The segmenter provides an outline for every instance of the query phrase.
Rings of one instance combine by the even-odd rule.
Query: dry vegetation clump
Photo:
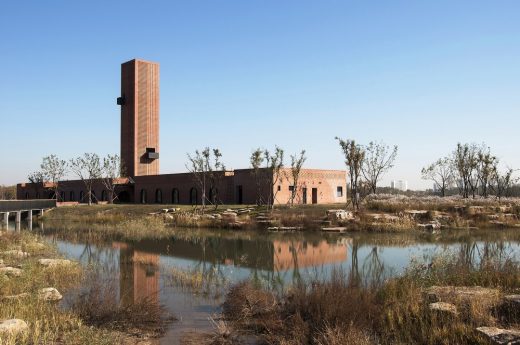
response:
[[[332,272],[331,279],[324,281],[313,281],[299,285],[276,296],[248,283],[240,283],[230,290],[223,308],[223,315],[235,332],[254,332],[267,344],[433,344],[488,344],[488,340],[476,331],[476,327],[487,326],[507,327],[520,325],[520,311],[502,297],[520,288],[520,266],[508,258],[499,261],[482,258],[478,265],[468,263],[464,257],[455,254],[438,258],[427,264],[414,263],[403,275],[386,281],[374,282],[368,286],[336,270]],[[430,289],[440,301],[453,304],[456,309],[454,313],[430,310]]]
[[[220,298],[229,286],[229,279],[216,268],[218,267],[212,267],[205,269],[198,267],[187,269],[183,269],[176,267],[172,267],[165,272],[163,276],[167,277],[167,284],[186,290],[193,294],[211,295],[215,298]]]
[[[138,300],[134,300],[133,296],[118,296],[117,289],[117,285],[113,279],[104,278],[97,272],[92,271],[88,276],[80,293],[73,297],[70,303],[70,309],[74,312],[88,325],[113,331],[121,332],[132,336],[149,338],[150,337],[158,337],[164,333],[167,325],[175,319],[169,315],[165,308],[150,296],[145,297]]]
[[[43,241],[37,235],[25,233],[0,232],[0,257],[6,265],[22,268],[21,276],[9,277],[0,273],[0,320],[11,319],[23,319],[27,324],[30,330],[17,337],[0,337],[0,344],[96,344],[112,344],[120,342],[121,336],[112,332],[84,326],[82,320],[73,312],[63,310],[58,303],[46,301],[38,298],[38,290],[42,288],[53,287],[63,294],[78,285],[82,276],[82,271],[79,265],[73,265],[49,267],[43,267],[36,261],[41,258],[57,258],[56,249]],[[19,257],[2,254],[8,250],[19,250],[30,253],[28,257]],[[17,295],[20,297],[7,297]]]

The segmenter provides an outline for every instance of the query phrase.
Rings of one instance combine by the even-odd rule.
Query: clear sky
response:
[[[520,81],[520,1],[443,1],[289,1],[274,0],[164,1],[1,1],[0,17],[0,184],[10,184],[26,180],[27,173],[37,169],[43,156],[53,153],[67,159],[89,151],[102,155],[119,152],[120,115],[116,100],[120,92],[120,64],[135,57],[159,62],[161,66],[161,129],[160,133],[161,173],[184,172],[187,152],[206,146],[221,148],[228,168],[247,168],[250,152],[256,147],[273,147],[276,143],[290,154],[306,148],[309,168],[344,168],[342,155],[334,137],[353,138],[362,143],[379,140],[400,146],[396,166],[384,179],[383,186],[393,179],[405,179],[413,189],[432,186],[420,179],[420,167],[452,151],[457,142],[486,142],[504,163],[519,169]]]

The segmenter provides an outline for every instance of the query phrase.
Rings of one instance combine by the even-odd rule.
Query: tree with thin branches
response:
[[[370,142],[364,149],[365,154],[361,166],[361,171],[372,194],[377,194],[377,185],[384,174],[393,167],[393,164],[397,155],[398,148],[396,145],[392,148],[382,142]]]
[[[70,160],[69,165],[72,172],[84,183],[87,193],[87,201],[89,206],[92,205],[94,195],[93,194],[93,189],[96,179],[100,179],[102,175],[102,167],[100,158],[97,154],[93,153],[84,153],[83,155],[76,158]]]
[[[270,178],[269,190],[268,194],[267,207],[272,213],[276,200],[276,196],[278,192],[277,185],[283,178],[282,174],[282,170],[284,166],[284,150],[277,146],[275,146],[274,154],[272,154],[266,149],[264,152],[264,159],[266,164],[266,168],[269,172]]]
[[[365,158],[365,152],[363,147],[355,142],[355,140],[349,140],[351,139],[344,140],[336,136],[336,140],[338,140],[341,148],[343,152],[345,159],[345,163],[347,167],[349,172],[351,195],[350,197],[354,210],[359,210],[360,200],[361,185],[360,181],[361,169],[363,162]]]
[[[118,154],[112,155],[108,154],[103,160],[103,164],[101,169],[102,181],[104,186],[108,192],[108,201],[111,205],[118,197],[117,193],[118,179],[122,176],[126,176],[126,171],[123,162]]]
[[[213,200],[209,200],[206,195],[206,192],[208,185],[216,192],[216,186],[220,178],[216,176],[219,174],[223,174],[225,167],[220,160],[222,155],[219,149],[211,149],[207,147],[202,150],[203,151],[196,150],[194,155],[187,154],[188,162],[186,165],[187,170],[192,174],[195,182],[201,190],[201,196],[202,212],[204,212],[207,200],[213,204]],[[218,193],[215,199],[218,200]]]
[[[261,167],[263,163],[265,158],[263,155],[263,151],[259,148],[256,148],[252,153],[250,157],[250,164],[252,168],[251,172],[255,181],[256,189],[256,202],[257,206],[264,204],[262,193],[262,184]]]
[[[446,190],[451,187],[454,181],[453,165],[450,158],[446,157],[439,159],[433,163],[425,167],[421,171],[422,179],[429,180],[433,181],[436,187],[440,192],[443,198],[446,194]]]
[[[291,171],[292,181],[293,185],[290,198],[290,205],[293,206],[295,198],[300,188],[299,181],[302,167],[307,158],[305,155],[306,150],[302,150],[299,155],[291,155]]]
[[[62,180],[66,173],[68,168],[67,162],[58,158],[56,155],[52,154],[51,155],[44,157],[40,166],[40,170],[39,174],[43,177],[43,182],[49,182],[53,191],[54,197],[57,201],[61,201],[61,196],[59,192],[60,184],[60,180]]]

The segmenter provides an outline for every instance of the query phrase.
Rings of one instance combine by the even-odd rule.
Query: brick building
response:
[[[200,204],[202,192],[195,181],[194,177],[191,173],[159,174],[159,64],[137,59],[121,64],[121,94],[116,103],[121,106],[121,158],[125,168],[121,175],[125,177],[118,180],[117,194],[119,202],[171,204]],[[289,203],[294,186],[289,169],[283,169],[278,177],[273,175],[269,169],[261,169],[257,174],[251,169],[236,169],[238,170],[221,172],[215,186],[205,191],[209,201],[215,200],[225,204],[253,204],[271,199],[277,204]],[[338,203],[346,200],[346,172],[342,170],[330,170],[302,169],[294,203],[302,204]],[[87,192],[82,180],[60,181],[58,200],[68,202],[87,202]],[[37,184],[23,183],[17,185],[17,199],[55,198],[54,194],[47,184]],[[96,201],[108,201],[109,196],[101,180],[94,182],[93,193]]]

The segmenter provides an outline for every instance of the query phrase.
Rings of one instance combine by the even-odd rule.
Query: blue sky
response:
[[[400,146],[396,166],[384,179],[383,186],[393,179],[407,179],[411,188],[424,188],[432,184],[420,180],[420,167],[452,151],[457,142],[486,142],[505,164],[520,169],[518,129],[520,122],[520,1],[213,1],[51,1],[5,1],[0,4],[0,141],[0,185],[24,181],[28,173],[37,168],[43,156],[53,153],[67,159],[85,152],[95,152],[101,155],[119,152],[119,109],[115,102],[120,90],[120,64],[135,57],[161,63],[161,173],[185,172],[186,153],[205,146],[220,147],[228,168],[246,168],[251,151],[256,147],[273,147],[276,143],[290,154],[306,148],[308,155],[307,167],[344,169],[342,154],[333,137],[354,138],[362,144],[376,139]]]

